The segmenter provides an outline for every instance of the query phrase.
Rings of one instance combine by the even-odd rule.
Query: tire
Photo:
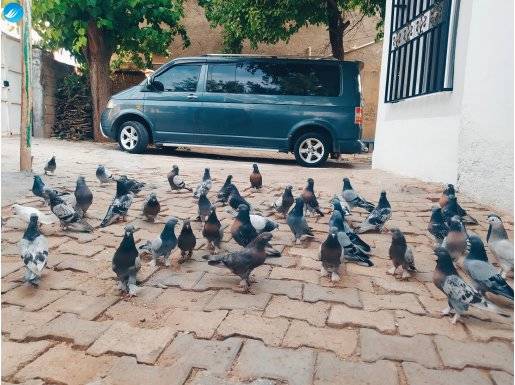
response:
[[[294,155],[297,163],[304,167],[320,167],[326,162],[330,153],[329,141],[326,135],[316,132],[308,132],[308,133],[301,135],[296,141],[294,145]]]
[[[149,136],[148,132],[146,128],[142,123],[135,121],[129,121],[122,123],[118,133],[118,144],[122,150],[131,153],[141,153],[145,151],[148,145],[149,141]]]

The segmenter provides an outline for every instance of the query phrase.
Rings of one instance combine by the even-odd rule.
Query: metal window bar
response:
[[[384,101],[387,103],[413,97],[452,89],[448,85],[449,71],[448,58],[452,61],[452,55],[448,55],[451,7],[456,0],[392,0],[390,32],[390,40]],[[451,33],[451,39],[455,35]],[[454,42],[450,42],[452,48]]]

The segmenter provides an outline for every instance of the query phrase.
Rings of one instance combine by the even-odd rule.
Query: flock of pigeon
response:
[[[428,229],[437,242],[435,253],[437,261],[432,282],[448,297],[448,305],[443,314],[454,313],[452,324],[471,306],[495,312],[506,317],[498,306],[485,297],[486,291],[513,300],[513,290],[505,280],[507,274],[513,270],[513,242],[509,240],[500,217],[494,214],[488,215],[489,228],[487,238],[489,248],[501,267],[500,272],[490,263],[483,242],[479,236],[468,231],[465,226],[478,223],[458,204],[453,185],[448,185],[442,194],[438,206],[433,207]],[[197,201],[199,221],[203,224],[202,235],[206,240],[210,254],[203,257],[209,265],[225,267],[241,278],[240,285],[244,293],[250,290],[252,271],[270,258],[279,258],[282,254],[270,244],[274,230],[280,226],[270,218],[264,216],[243,197],[229,175],[217,195],[217,201],[212,205],[207,196],[213,185],[209,168],[205,169],[202,179],[195,189],[189,188],[180,175],[178,166],[174,165],[167,178],[172,191],[189,190]],[[340,280],[340,266],[345,263],[355,263],[365,266],[373,266],[370,247],[358,234],[371,231],[389,231],[393,237],[389,253],[393,266],[386,272],[400,279],[407,279],[416,271],[414,255],[400,229],[385,229],[385,223],[391,218],[392,210],[385,191],[381,191],[377,206],[363,199],[353,188],[348,178],[344,178],[342,191],[331,200],[332,212],[328,225],[327,237],[320,246],[321,276],[329,276],[332,282]],[[141,266],[140,257],[141,253],[150,253],[153,266],[161,262],[169,267],[172,251],[178,247],[180,251],[179,264],[191,258],[197,241],[189,220],[185,219],[178,237],[174,233],[179,219],[170,217],[159,236],[136,247],[133,234],[135,230],[132,224],[125,225],[123,238],[112,259],[112,267],[118,278],[120,291],[131,297],[137,293],[136,275]],[[44,184],[40,176],[34,176],[32,192],[47,203],[65,231],[90,232],[94,230],[85,218],[94,196],[82,176],[78,177],[74,194],[57,191]],[[32,207],[13,205],[13,210],[29,223],[21,241],[21,256],[26,268],[25,281],[37,287],[48,257],[48,244],[37,223],[50,223],[54,220]],[[294,198],[291,185],[286,186],[282,196],[269,207],[285,217],[296,244],[314,235],[306,217],[310,215],[324,216],[315,194],[313,178],[309,178],[301,196]],[[116,193],[99,227],[104,227],[125,219],[134,197],[142,190],[145,184],[123,175],[116,178],[101,164],[96,171],[96,176],[101,184],[116,182]],[[224,231],[215,209],[221,205],[234,215],[234,221],[230,228],[231,236],[242,248],[234,252],[222,252],[221,247]],[[149,221],[154,221],[162,208],[154,192],[145,199],[142,216]],[[354,230],[346,219],[356,208],[366,210],[369,216]],[[250,187],[258,191],[262,188],[263,179],[258,167],[255,163],[250,178]],[[473,285],[468,284],[460,276],[453,264],[461,262]],[[54,156],[45,167],[45,175],[56,171],[56,162]]]

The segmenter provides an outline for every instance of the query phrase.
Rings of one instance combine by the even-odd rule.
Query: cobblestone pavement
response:
[[[192,222],[199,244],[191,261],[179,266],[151,268],[145,262],[138,276],[141,288],[137,297],[126,300],[119,297],[110,260],[121,239],[124,224],[118,224],[86,234],[63,233],[56,224],[42,226],[50,245],[49,265],[37,290],[24,286],[18,243],[25,226],[9,212],[9,198],[48,211],[30,192],[31,177],[16,179],[16,185],[2,186],[6,199],[2,203],[2,384],[19,383],[27,384],[222,385],[252,384],[327,385],[415,385],[432,384],[503,385],[513,383],[513,319],[473,311],[455,326],[439,314],[446,304],[443,296],[430,281],[435,264],[431,240],[426,231],[430,208],[440,193],[441,186],[370,169],[368,157],[358,157],[317,170],[298,167],[290,160],[272,161],[269,156],[257,152],[265,186],[260,192],[245,191],[245,197],[255,206],[267,213],[267,207],[289,182],[300,192],[308,176],[313,177],[321,205],[329,212],[329,199],[340,189],[342,176],[349,176],[356,189],[369,200],[377,201],[381,189],[386,189],[394,212],[389,225],[403,229],[414,252],[419,272],[408,281],[399,281],[387,275],[389,234],[367,234],[363,236],[373,247],[374,268],[349,265],[337,285],[320,276],[317,250],[326,233],[328,217],[307,219],[317,235],[314,241],[293,247],[289,230],[281,218],[279,230],[274,232],[273,245],[284,252],[281,258],[272,260],[254,272],[253,294],[241,294],[234,289],[239,280],[225,270],[208,266],[202,258],[206,251],[198,222]],[[97,163],[104,163],[116,174],[125,174],[148,182],[134,202],[127,220],[136,226],[136,241],[151,239],[161,230],[166,217],[195,218],[197,208],[190,194],[171,193],[165,176],[174,162],[180,166],[183,178],[193,186],[200,178],[204,167],[210,166],[215,185],[209,195],[212,200],[229,172],[241,191],[248,185],[252,154],[244,159],[200,153],[174,152],[132,155],[119,152],[114,145],[37,140],[33,148],[35,171],[41,171],[45,160],[56,153],[58,165],[56,176],[43,177],[51,186],[73,190],[77,176],[84,175],[95,196],[88,214],[91,224],[98,226],[114,193],[114,184],[101,188],[94,174]],[[156,191],[163,208],[155,224],[143,221],[141,211],[143,199],[151,190]],[[460,203],[481,223],[472,229],[485,238],[487,208],[459,194]],[[17,158],[16,139],[3,139],[3,174],[14,170]],[[237,247],[226,232],[223,247],[231,251]],[[219,208],[223,226],[230,226],[232,218]],[[365,214],[357,210],[351,215],[354,223],[361,221]],[[504,215],[510,234],[513,228],[513,217]],[[493,299],[512,314],[511,304]]]

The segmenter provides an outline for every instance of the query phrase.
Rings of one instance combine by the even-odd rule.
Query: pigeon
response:
[[[292,193],[292,187],[291,185],[287,185],[281,197],[273,203],[272,207],[279,213],[285,216],[285,218],[290,208],[293,204],[295,200]]]
[[[256,214],[250,214],[249,217],[250,217],[250,221],[252,225],[256,230],[258,234],[265,232],[271,232],[279,227],[278,223],[270,219],[260,215]]]
[[[233,176],[232,175],[228,175],[222,187],[218,193],[217,196],[217,202],[221,202],[225,205],[228,201],[230,192],[230,188],[228,187],[232,184],[232,180]]]
[[[145,200],[143,206],[143,214],[148,221],[153,222],[154,222],[156,217],[159,213],[161,209],[160,203],[159,202],[155,193],[150,193],[148,197]]]
[[[103,165],[98,165],[98,166],[96,170],[96,176],[100,183],[103,184],[108,183],[115,180],[113,176],[109,170]]]
[[[82,216],[80,212],[67,203],[59,196],[53,191],[49,191],[50,206],[51,210],[57,217],[60,221],[61,227],[68,230],[79,232],[92,232],[93,228]]]
[[[117,189],[116,194],[111,204],[108,209],[106,214],[99,227],[105,227],[111,224],[116,222],[120,219],[124,220],[131,205],[133,201],[134,194],[128,190],[128,186],[123,180],[119,179],[117,182]]]
[[[395,275],[399,274],[399,270],[401,273],[401,279],[410,278],[410,272],[416,271],[413,253],[410,247],[408,246],[404,235],[400,229],[395,228],[391,230],[392,234],[392,242],[389,249],[389,256],[393,263],[393,267],[387,271],[388,274]]]
[[[130,225],[125,226],[124,236],[112,259],[112,269],[116,274],[119,281],[119,287],[121,291],[130,296],[136,295],[137,288],[136,283],[136,276],[141,267],[139,255],[137,248],[136,248],[133,234],[134,230],[134,226],[129,224]]]
[[[149,252],[152,256],[151,266],[157,266],[158,258],[163,257],[165,266],[170,266],[170,254],[177,245],[177,239],[175,233],[175,227],[178,221],[175,217],[171,217],[166,223],[160,235],[152,241],[147,241],[144,245],[139,246],[139,250]]]
[[[338,199],[333,199],[332,204],[335,211],[339,212],[342,218],[343,227],[342,229],[349,238],[352,243],[363,252],[368,253],[371,251],[370,245],[369,245],[364,241],[354,232],[345,219],[346,214],[348,211],[343,209]],[[334,211],[329,221],[329,229],[335,226],[334,222],[335,218]]]
[[[449,229],[447,225],[444,221],[440,206],[435,206],[432,208],[432,212],[429,224],[428,225],[428,230],[434,237],[438,245],[440,246],[447,235],[449,231]]]
[[[242,203],[238,208],[238,212],[236,218],[235,218],[230,230],[233,238],[239,245],[245,247],[258,236],[257,232],[250,220],[249,211],[248,207]]]
[[[367,201],[358,195],[354,190],[351,185],[349,178],[344,177],[343,180],[343,188],[342,195],[345,200],[349,205],[351,209],[355,207],[359,207],[364,209],[370,213],[374,210],[374,205],[370,202]]]
[[[202,233],[204,237],[208,242],[207,247],[212,251],[220,248],[220,245],[223,238],[223,229],[220,222],[217,217],[215,208],[212,207],[208,218],[204,224]]]
[[[340,265],[341,263],[342,247],[339,242],[337,236],[337,228],[332,228],[329,233],[325,241],[320,245],[319,255],[322,265],[320,273],[322,277],[323,276],[331,275],[331,281],[336,282],[340,280],[339,271]]]
[[[447,297],[448,301],[448,306],[442,312],[443,315],[448,315],[451,311],[456,313],[451,320],[454,325],[462,314],[467,311],[470,306],[489,311],[494,312],[506,317],[496,305],[484,298],[481,294],[468,284],[461,278],[453,264],[449,253],[444,247],[439,247],[434,250],[437,257],[437,262],[433,277],[433,282],[437,288],[441,290]]]
[[[514,269],[514,248],[513,241],[508,240],[508,235],[501,219],[497,214],[490,214],[487,219],[489,226],[487,237],[487,241],[489,248],[501,267],[501,277],[506,278],[507,274]]]
[[[503,296],[513,301],[513,290],[488,260],[487,254],[483,243],[479,236],[475,235],[470,235],[468,239],[470,247],[464,261],[464,269],[473,281],[475,287],[483,296],[487,291],[499,295]]]
[[[76,188],[74,194],[76,202],[76,206],[80,208],[83,214],[85,214],[91,205],[93,200],[93,195],[91,191],[87,185],[83,176],[79,176],[76,183]]]
[[[250,175],[250,180],[251,188],[258,189],[262,188],[262,176],[259,170],[258,165],[254,163],[252,166],[253,167],[253,171]]]
[[[452,214],[451,217],[456,214],[460,216],[462,222],[466,224],[477,225],[478,223],[476,219],[467,214],[466,210],[461,207],[456,200],[455,210],[456,210],[455,214]],[[455,189],[453,184],[448,184],[446,189],[444,189],[440,198],[439,203],[442,210],[446,206],[449,200],[450,196],[456,197]]]
[[[39,175],[35,175],[32,190],[33,194],[44,199],[46,204],[49,204],[49,192],[52,191],[59,196],[67,195],[70,193],[64,192],[60,192],[54,189],[52,189],[46,186],[42,179]]]
[[[385,191],[382,191],[379,198],[378,204],[372,211],[364,222],[360,225],[356,231],[358,233],[362,233],[375,230],[381,232],[386,222],[390,219],[392,212],[390,204],[387,199]]]
[[[331,201],[334,210],[337,210],[341,212],[343,217],[351,215],[351,211],[349,206],[347,202],[342,198],[341,200],[336,194]]]
[[[231,207],[235,210],[238,210],[238,207],[243,204],[247,206],[249,210],[250,211],[252,207],[251,207],[250,203],[243,198],[234,184],[229,185],[230,194],[229,192],[228,202],[230,206]]]
[[[347,234],[345,230],[345,222],[340,212],[335,210],[332,214],[330,224],[331,222],[330,232],[333,228],[337,234],[337,238],[342,248],[343,252],[341,258],[343,262],[347,262],[356,263],[363,266],[374,266],[373,262],[370,260],[370,256],[364,251],[359,247],[358,247],[352,242],[350,237]]]
[[[205,193],[203,193],[199,196],[198,203],[198,213],[197,220],[200,220],[201,222],[205,222],[210,213],[212,205]]]
[[[26,268],[26,272],[24,277],[25,281],[34,286],[38,286],[41,276],[43,268],[46,266],[48,258],[48,243],[46,238],[40,232],[38,226],[38,214],[31,214],[28,226],[20,242],[20,246],[21,258]]]
[[[304,207],[305,215],[307,211],[311,212],[315,212],[322,217],[325,216],[320,209],[319,204],[315,195],[314,190],[314,181],[312,178],[308,178],[307,185],[304,189],[301,195],[305,205]]]
[[[179,175],[179,169],[177,165],[173,165],[172,170],[168,173],[167,178],[171,188],[174,191],[178,191],[184,189],[188,190],[188,191],[192,192],[192,190],[189,186],[188,188],[185,183]]]
[[[177,244],[178,247],[181,251],[181,257],[178,262],[182,263],[191,258],[193,253],[193,249],[195,248],[196,244],[196,238],[192,230],[191,226],[190,221],[186,219],[183,221],[183,225],[180,233],[178,237]]]
[[[125,184],[127,190],[131,192],[135,195],[137,195],[142,189],[145,185],[145,183],[144,182],[140,182],[134,179],[129,178],[125,175],[122,175],[118,180]]]
[[[202,180],[197,186],[194,192],[193,197],[198,198],[203,194],[207,195],[210,190],[212,186],[212,182],[210,174],[210,170],[209,168],[205,168]]]
[[[287,218],[287,223],[294,236],[294,242],[299,243],[302,237],[308,236],[310,237],[314,237],[314,234],[312,232],[312,228],[308,226],[308,224],[303,214],[303,209],[304,203],[303,198],[299,197],[295,199],[295,205],[292,210],[288,213]]]
[[[267,254],[265,249],[272,237],[271,233],[266,232],[259,235],[243,249],[244,250],[221,255],[213,255],[208,258],[208,264],[213,266],[224,267],[228,268],[233,273],[241,278],[240,286],[243,286],[243,292],[248,292],[251,284],[250,275],[254,269],[264,264],[267,258]]]
[[[38,218],[38,221],[43,224],[51,224],[55,222],[54,219],[35,208],[28,206],[24,206],[17,204],[13,204],[11,207],[12,213],[20,217],[27,223],[29,223],[31,215],[35,214]]]
[[[49,171],[53,176],[54,172],[55,174],[56,166],[55,154],[47,163],[44,168],[44,174],[47,175],[48,175]]]
[[[468,239],[468,235],[465,228],[458,215],[451,218],[450,223],[448,234],[444,239],[441,246],[447,249],[453,260],[453,261],[457,261],[468,253],[467,247],[468,247],[467,241]]]

